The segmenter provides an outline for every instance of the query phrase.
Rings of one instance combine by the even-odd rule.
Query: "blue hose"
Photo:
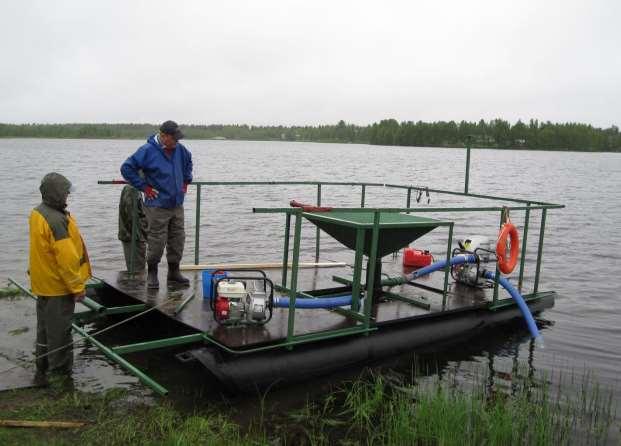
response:
[[[506,289],[517,304],[525,319],[531,334],[535,341],[536,342],[543,346],[543,340],[529,308],[521,295],[506,278],[500,276],[498,282]],[[495,279],[495,274],[490,271],[484,271],[484,278],[494,281]]]
[[[518,306],[525,319],[530,332],[535,341],[542,345],[543,341],[536,324],[529,309],[520,293],[516,290],[506,278],[500,276],[499,282],[509,293]],[[442,260],[426,267],[420,269],[404,277],[410,281],[420,277],[445,268],[446,266],[446,260]],[[474,255],[462,254],[452,258],[450,262],[452,266],[467,263],[476,263],[478,258]],[[490,271],[484,271],[484,278],[495,281],[495,274]]]
[[[296,298],[295,303],[295,308],[301,308],[305,309],[314,308],[331,308],[351,305],[352,295],[344,295],[346,296],[326,297],[319,297],[315,299],[309,298]],[[274,307],[289,308],[289,297],[283,296],[274,296]]]
[[[442,260],[425,267],[415,271],[410,274],[405,276],[408,281],[411,281],[417,278],[427,275],[431,273],[446,268],[446,260]],[[452,266],[465,263],[477,263],[477,257],[472,254],[468,255],[459,255],[452,258],[450,262]]]
[[[500,277],[498,281],[509,293],[516,303],[525,319],[530,332],[535,341],[542,346],[543,341],[536,324],[529,309],[520,293],[516,290],[506,278]],[[352,295],[344,295],[346,296],[328,297],[322,297],[314,299],[308,298],[296,298],[295,303],[295,308],[331,308],[351,305]],[[404,281],[411,281],[415,279],[445,268],[447,263],[446,260],[442,260],[404,276]],[[472,254],[462,254],[451,258],[450,263],[451,266],[467,263],[477,263],[477,256]],[[278,296],[274,298],[274,306],[288,308],[289,306],[289,297]],[[484,277],[489,280],[495,280],[495,274],[490,271],[484,271]]]

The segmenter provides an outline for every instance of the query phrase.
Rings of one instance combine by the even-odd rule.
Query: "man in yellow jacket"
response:
[[[57,173],[48,173],[42,180],[40,187],[43,202],[31,211],[29,222],[30,230],[30,253],[29,268],[32,292],[38,296],[37,305],[37,342],[36,346],[37,370],[39,374],[47,372],[64,375],[71,372],[73,361],[71,326],[75,303],[84,299],[86,281],[91,277],[91,269],[87,251],[76,222],[66,209],[71,183],[63,176]]]

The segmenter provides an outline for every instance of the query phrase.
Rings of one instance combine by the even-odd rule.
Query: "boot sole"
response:
[[[172,284],[186,286],[190,286],[190,283],[188,282],[182,282],[171,280],[167,280],[168,285],[169,284]]]

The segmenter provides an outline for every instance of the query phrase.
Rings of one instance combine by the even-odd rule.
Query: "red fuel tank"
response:
[[[404,249],[403,260],[403,266],[412,267],[423,267],[432,264],[433,258],[429,251],[425,250],[426,251],[419,250],[412,248],[408,247]]]
[[[215,302],[215,316],[217,320],[222,321],[229,319],[229,300],[230,299],[218,296]]]

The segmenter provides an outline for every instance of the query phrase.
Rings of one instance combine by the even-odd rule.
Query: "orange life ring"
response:
[[[516,228],[512,223],[508,222],[502,225],[502,227],[500,231],[496,248],[496,253],[498,260],[498,269],[504,274],[510,274],[516,266],[519,252],[519,236]],[[507,238],[510,237],[510,255],[507,259]]]

